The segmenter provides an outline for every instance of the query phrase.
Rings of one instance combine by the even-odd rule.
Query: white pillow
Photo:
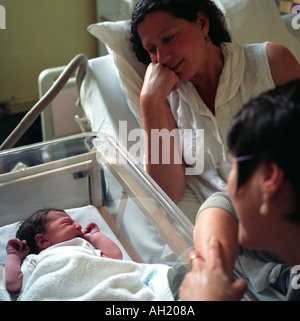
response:
[[[300,43],[287,29],[274,0],[213,0],[220,8],[224,14],[229,28],[235,41],[239,43],[259,43],[267,41],[283,45],[289,49],[300,62]]]
[[[225,15],[230,30],[234,40],[243,43],[253,43],[268,41],[281,44],[287,47],[295,56],[300,63],[300,43],[289,33],[280,16],[278,9],[274,0],[213,0]],[[141,115],[139,95],[143,82],[144,75],[146,68],[143,64],[138,61],[130,46],[129,36],[130,32],[130,21],[119,21],[117,22],[105,22],[93,24],[88,27],[89,32],[105,44],[111,57],[112,57],[120,78],[121,86],[131,111],[137,116],[140,124]]]
[[[116,68],[121,82],[121,87],[130,108],[133,113],[136,117],[141,127],[142,127],[142,118],[140,108],[140,101],[139,97],[146,69],[146,66],[137,60],[133,51],[131,50],[129,36],[130,38],[130,21],[107,22],[97,23],[89,26],[88,31],[105,44],[109,53],[113,59]]]

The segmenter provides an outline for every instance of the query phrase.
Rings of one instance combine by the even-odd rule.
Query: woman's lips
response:
[[[183,61],[182,59],[181,61],[172,67],[169,68],[174,71],[176,73],[179,71],[181,64]]]

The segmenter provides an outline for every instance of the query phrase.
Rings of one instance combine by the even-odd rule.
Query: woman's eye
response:
[[[165,42],[163,43],[168,43],[174,39],[175,37],[175,35],[171,35],[167,37],[165,37],[163,41]]]
[[[156,50],[156,48],[154,47],[149,49],[148,48],[148,52],[151,56],[151,54],[155,54]]]

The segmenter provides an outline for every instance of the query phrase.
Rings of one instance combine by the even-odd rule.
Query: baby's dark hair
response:
[[[29,217],[22,222],[18,229],[16,233],[16,238],[22,240],[26,240],[27,244],[30,248],[30,254],[38,254],[39,250],[38,246],[35,240],[35,236],[40,233],[45,233],[45,229],[48,222],[47,217],[48,213],[52,211],[56,211],[65,212],[64,210],[52,208],[46,208],[44,209],[40,209],[35,212]]]

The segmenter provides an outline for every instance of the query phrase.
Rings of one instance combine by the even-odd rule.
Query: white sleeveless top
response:
[[[204,143],[200,144],[202,136],[197,139],[185,139],[182,149],[183,157],[187,164],[191,164],[193,160],[197,162],[203,162],[204,156],[204,168],[201,174],[187,176],[187,184],[194,192],[201,204],[213,193],[219,191],[225,191],[226,185],[217,173],[216,166],[218,162],[227,158],[226,147],[227,132],[232,119],[242,106],[250,100],[263,92],[275,87],[268,62],[267,53],[267,48],[268,42],[260,44],[239,45],[230,43],[222,43],[221,46],[224,58],[224,66],[220,78],[215,100],[215,115],[212,114],[199,95],[192,83],[188,81],[182,81],[180,87],[176,92],[172,92],[169,97],[170,106],[178,127],[183,133],[185,129],[202,129],[201,136],[204,132]],[[192,149],[194,152],[193,157],[189,157]]]

